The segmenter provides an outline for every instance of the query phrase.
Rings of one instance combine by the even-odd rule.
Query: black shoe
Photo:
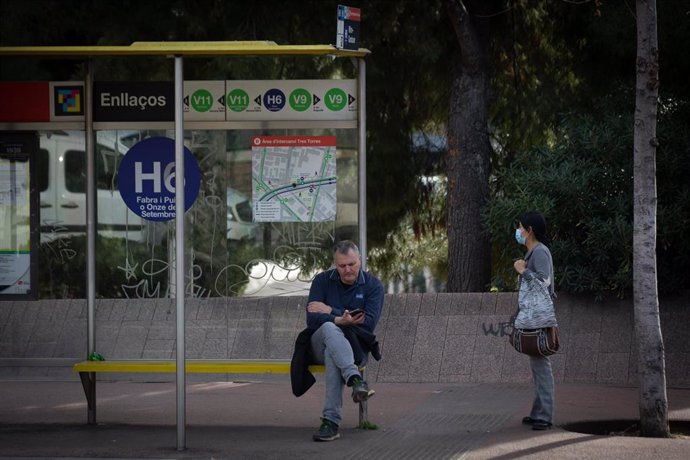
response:
[[[540,420],[533,420],[532,423],[532,430],[547,430],[551,428],[552,427],[552,423]]]
[[[338,432],[338,425],[331,421],[326,419],[322,418],[322,422],[318,432],[313,435],[313,441],[332,441],[338,439],[340,436]]]
[[[527,416],[522,419],[522,424],[529,425],[533,425],[533,424],[535,421],[535,419],[530,418],[532,417]]]
[[[359,377],[355,377],[351,380],[352,382],[352,388],[353,386],[352,397],[353,401],[356,403],[362,402],[367,400],[374,395],[375,391],[368,388],[368,384]]]

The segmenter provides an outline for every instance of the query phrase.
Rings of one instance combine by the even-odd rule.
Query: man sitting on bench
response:
[[[319,364],[325,364],[325,401],[321,425],[318,432],[313,435],[314,441],[331,441],[339,438],[338,428],[341,421],[342,395],[345,383],[352,388],[352,400],[357,403],[365,401],[375,393],[362,378],[358,366],[364,364],[368,351],[379,360],[378,344],[373,333],[381,314],[384,297],[383,286],[379,279],[361,269],[361,256],[358,248],[352,241],[344,240],[334,246],[334,268],[317,275],[311,285],[307,308],[307,327],[312,331],[311,340],[312,357]]]

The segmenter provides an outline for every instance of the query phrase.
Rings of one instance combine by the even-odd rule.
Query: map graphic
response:
[[[336,216],[336,136],[262,136],[252,138],[252,189],[253,217],[255,222],[313,222],[334,221]]]

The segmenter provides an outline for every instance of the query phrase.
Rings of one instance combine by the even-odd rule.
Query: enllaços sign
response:
[[[174,121],[174,82],[110,82],[96,81],[93,87],[93,121]]]

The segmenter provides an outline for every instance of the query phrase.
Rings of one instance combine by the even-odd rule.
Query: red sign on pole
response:
[[[350,7],[342,5],[338,5],[338,14],[336,44],[336,48],[351,50],[357,50],[359,46],[359,36],[361,12],[359,8]]]

